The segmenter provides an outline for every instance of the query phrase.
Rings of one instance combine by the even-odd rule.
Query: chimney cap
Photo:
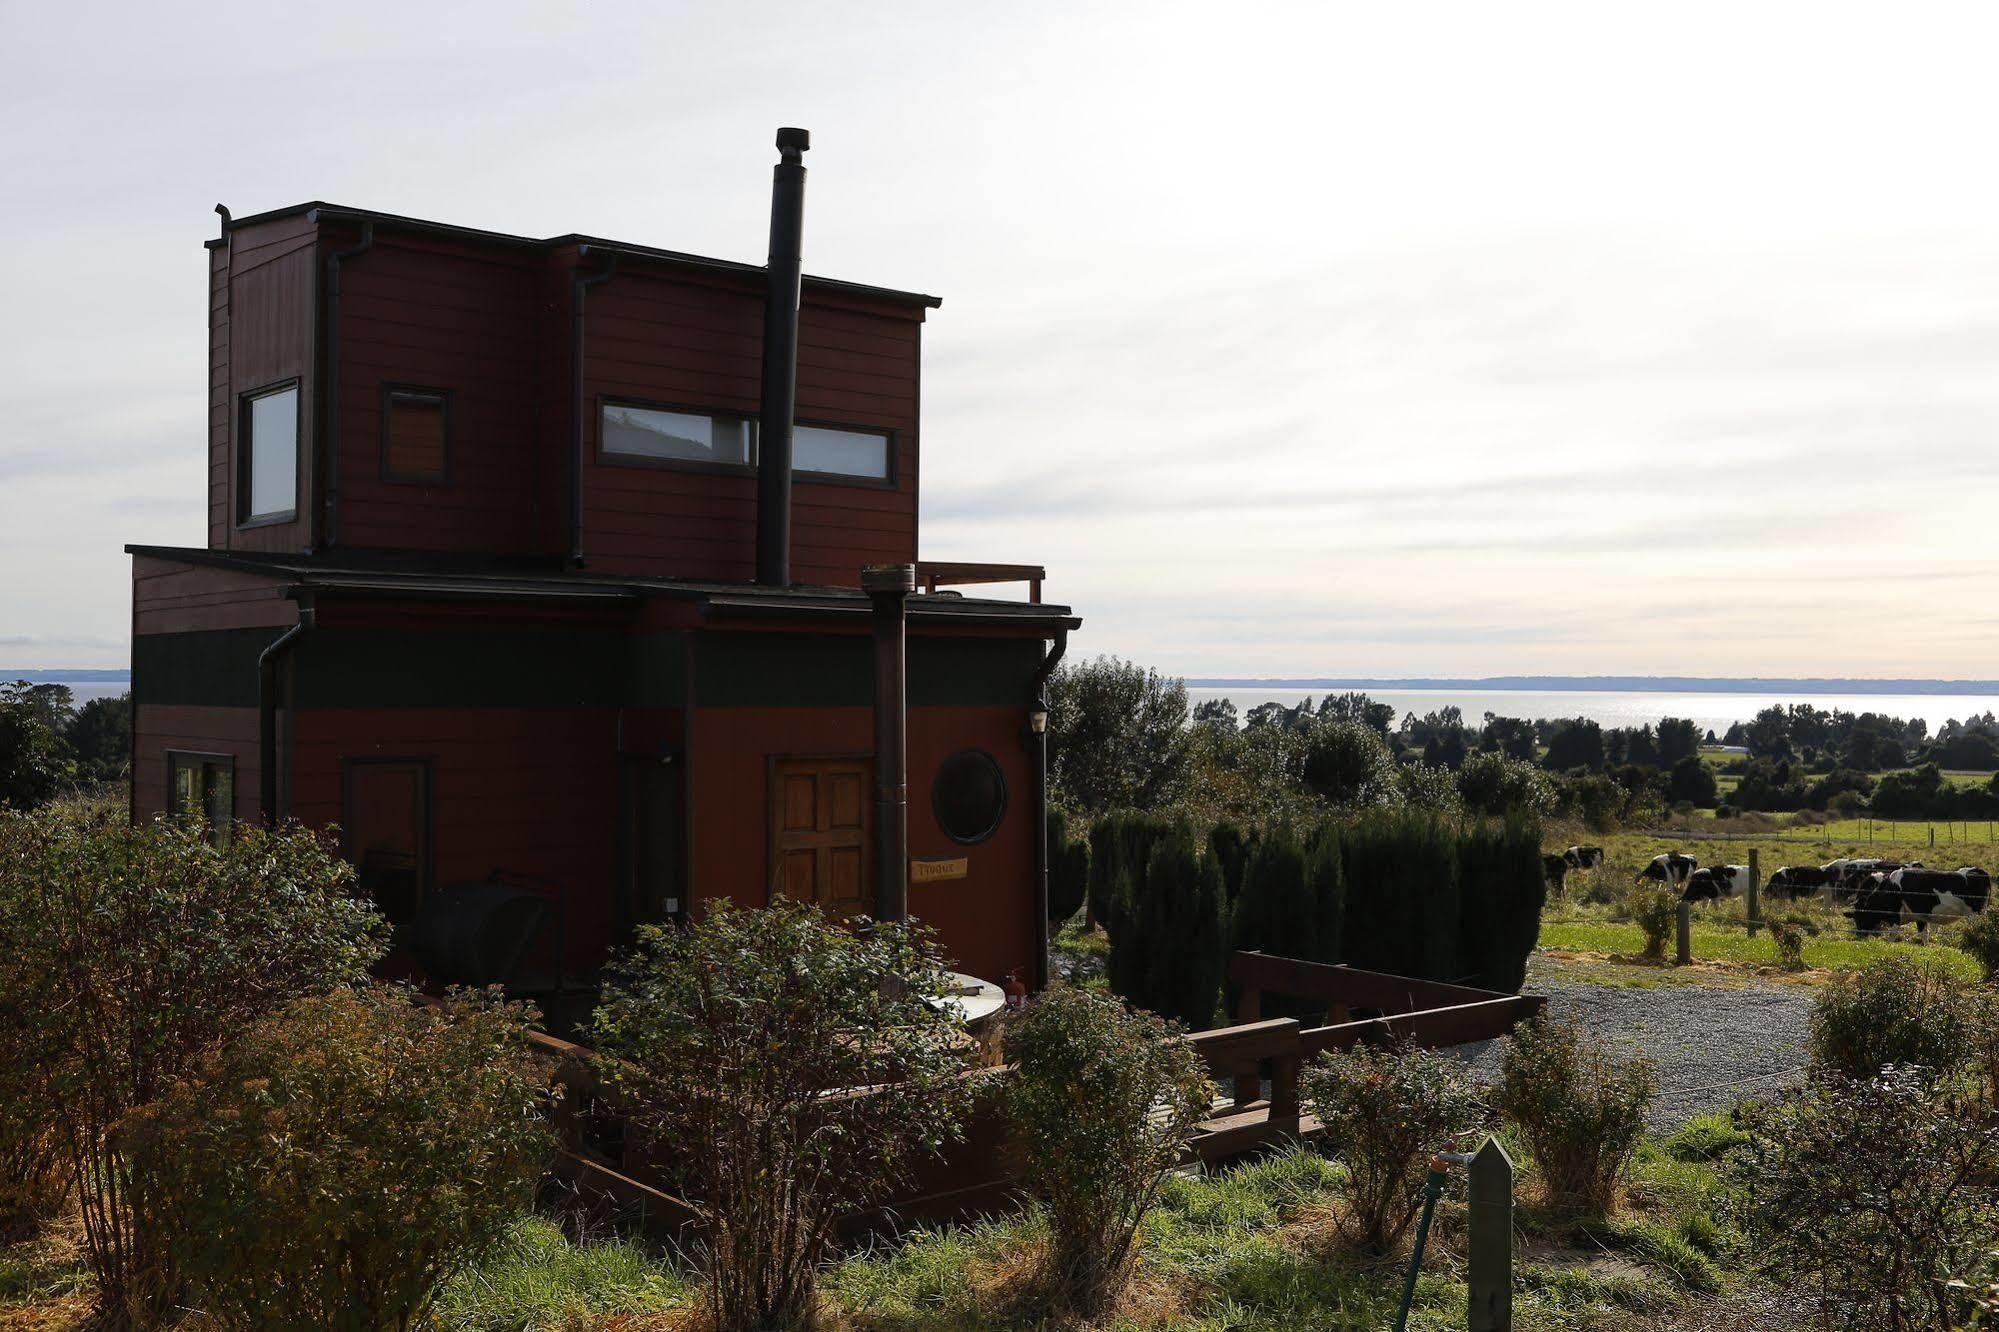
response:
[[[801,152],[808,151],[810,147],[810,133],[807,129],[792,127],[783,127],[778,129],[776,136],[776,147],[781,151],[794,151]]]

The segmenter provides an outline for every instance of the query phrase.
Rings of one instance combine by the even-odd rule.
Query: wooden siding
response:
[[[536,452],[561,446],[548,429],[540,326],[544,320],[539,257],[494,247],[475,250],[383,229],[370,251],[345,263],[342,274],[338,545],[503,553],[555,553],[537,516],[537,504],[561,505],[536,467]],[[384,392],[389,385],[444,390],[450,394],[449,477],[437,483],[396,482],[384,477]]]
[[[133,722],[134,739],[133,810],[136,817],[149,818],[167,811],[167,754],[174,749],[234,756],[233,792],[237,819],[254,820],[258,817],[259,777],[258,714],[256,708],[135,704]]]
[[[1011,971],[1030,978],[1034,931],[1033,839],[1035,828],[1029,758],[1021,742],[1025,707],[912,707],[909,720],[909,853],[912,858],[965,858],[967,878],[909,886],[909,911],[938,929],[943,947],[960,969],[996,981]],[[770,816],[769,761],[773,756],[865,754],[872,750],[872,714],[869,708],[766,708],[697,709],[688,720],[690,895],[696,899],[724,897],[749,906],[768,902],[770,866],[764,854]],[[931,803],[931,784],[946,757],[972,745],[986,749],[997,759],[1009,789],[1008,809],[993,837],[971,846],[954,841],[938,826]]]
[[[133,571],[133,625],[135,635],[289,625],[297,620],[297,607],[283,596],[283,581],[258,575],[136,556]]]
[[[590,293],[587,304],[585,543],[591,566],[608,571],[742,581],[754,574],[756,479],[748,473],[720,474],[600,460],[596,454],[597,402],[609,396],[754,415],[760,402],[762,300],[760,292],[641,269],[628,269]],[[864,564],[914,560],[916,551],[917,393],[921,325],[915,320],[818,303],[808,296],[800,321],[798,420],[894,433],[894,487],[797,480],[794,492],[792,577],[799,583],[855,586]]]
[[[296,216],[232,230],[228,244],[211,251],[210,356],[209,542],[211,548],[269,551],[302,550],[311,539],[310,515],[317,498],[313,445],[316,415],[317,228]],[[237,405],[243,393],[291,377],[299,381],[300,402],[298,514],[292,521],[238,529],[236,521]]]

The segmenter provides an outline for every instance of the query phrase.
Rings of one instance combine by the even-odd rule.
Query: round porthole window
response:
[[[975,748],[958,751],[942,763],[933,785],[933,808],[939,824],[950,837],[961,843],[978,843],[990,837],[1003,819],[1007,802],[1007,785],[997,760],[987,751]]]

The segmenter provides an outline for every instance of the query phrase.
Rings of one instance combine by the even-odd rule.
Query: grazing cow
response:
[[[1569,847],[1562,855],[1570,869],[1593,869],[1603,865],[1605,858],[1604,849],[1600,846],[1586,846],[1579,845]]]
[[[1563,854],[1545,854],[1541,857],[1546,884],[1554,893],[1559,894],[1564,891],[1566,874],[1569,868],[1569,862]]]
[[[1698,868],[1689,875],[1682,895],[1684,900],[1691,902],[1719,900],[1724,897],[1739,897],[1745,890],[1750,875],[1747,865],[1722,865]]]
[[[1699,866],[1696,858],[1682,853],[1668,852],[1656,856],[1635,878],[1640,881],[1651,880],[1671,887],[1683,887],[1691,875]]]
[[[1963,918],[1983,910],[1990,893],[1990,876],[1979,867],[1966,867],[1953,871],[1934,871],[1914,866],[1901,866],[1889,871],[1877,871],[1869,876],[1857,894],[1850,915],[1857,932],[1872,933],[1905,922],[1916,923],[1920,935],[1926,937],[1929,924]]]
[[[1831,900],[1851,900],[1868,885],[1868,881],[1874,874],[1886,874],[1902,868],[1922,868],[1921,862],[1901,862],[1878,858],[1850,858],[1831,861],[1823,869],[1829,878],[1822,895]]]
[[[1773,873],[1767,885],[1767,891],[1774,897],[1795,899],[1820,893],[1832,882],[1832,877],[1826,868],[1806,865],[1781,867]]]

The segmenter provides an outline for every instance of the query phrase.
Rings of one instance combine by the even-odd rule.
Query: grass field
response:
[[[1969,955],[1942,941],[1926,944],[1822,935],[1807,937],[1803,958],[1810,969],[1854,970],[1884,956],[1907,955],[1973,982],[1980,978],[1979,968]],[[1637,924],[1626,920],[1544,920],[1539,937],[1540,948],[1566,951],[1634,955],[1643,952],[1643,935]],[[1776,949],[1766,929],[1752,939],[1744,928],[1701,921],[1690,926],[1691,952],[1696,961],[1716,961],[1775,967],[1778,961]]]

